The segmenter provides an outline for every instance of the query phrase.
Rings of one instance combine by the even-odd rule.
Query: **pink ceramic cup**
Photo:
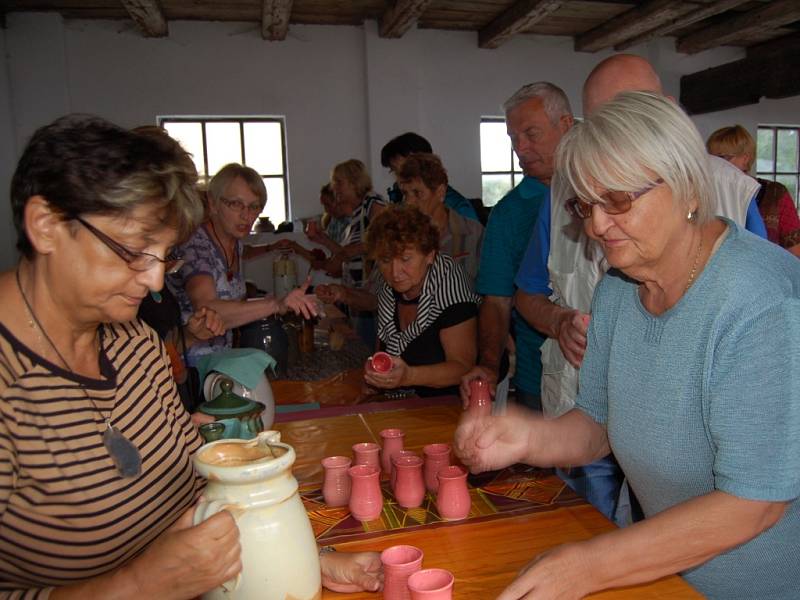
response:
[[[381,464],[383,472],[388,475],[391,475],[391,458],[395,453],[404,449],[404,438],[405,434],[401,429],[393,428],[381,430],[380,435],[383,441],[383,446],[381,454]]]
[[[409,576],[421,569],[423,558],[423,553],[421,549],[408,545],[397,545],[385,549],[380,556],[384,569],[384,583],[383,596],[384,600],[410,600],[411,596],[407,584]]]
[[[379,457],[380,453],[380,447],[378,444],[370,442],[366,442],[362,443],[358,443],[352,446],[352,449],[354,457],[353,464],[356,465],[363,464],[373,466],[379,470],[381,466]]]
[[[324,469],[324,477],[322,489],[323,497],[326,504],[331,507],[335,507],[344,506],[348,504],[350,498],[351,484],[351,479],[347,470],[351,465],[351,458],[344,456],[333,456],[322,459],[322,465]]]
[[[471,506],[471,499],[466,481],[467,471],[459,466],[447,466],[440,469],[438,473],[439,485],[436,504],[439,515],[446,520],[460,520],[466,518],[469,514]]]
[[[404,508],[415,508],[421,506],[425,497],[425,487],[422,469],[423,465],[423,460],[417,456],[399,456],[395,455],[393,462],[396,473],[396,482],[394,492],[395,499],[400,506]]]
[[[396,464],[397,460],[402,457],[417,456],[415,452],[408,450],[401,450],[394,454],[391,460],[392,466],[390,480],[390,487],[394,493],[396,482],[397,473]]]
[[[362,522],[375,520],[380,516],[383,508],[383,499],[379,481],[380,471],[375,467],[368,465],[355,465],[348,469],[352,484],[350,498],[348,506],[353,517]]]
[[[438,568],[431,568],[418,571],[410,576],[407,583],[410,591],[410,600],[452,600],[454,581],[454,576],[450,571]]]
[[[423,470],[426,488],[429,492],[436,493],[438,490],[439,483],[437,475],[439,470],[443,467],[450,465],[450,455],[451,449],[448,444],[440,443],[429,444],[423,447],[424,461],[425,461]]]

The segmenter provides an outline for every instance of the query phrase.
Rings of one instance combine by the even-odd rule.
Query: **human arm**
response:
[[[377,309],[377,295],[366,289],[359,289],[337,284],[322,284],[315,287],[315,293],[320,300],[326,303],[340,303],[345,304],[356,310],[369,311],[373,311]]]
[[[758,209],[756,197],[754,197],[748,206],[745,223],[745,229],[767,240],[767,230],[763,219]]]
[[[558,341],[562,353],[569,363],[576,368],[580,368],[586,348],[588,327],[590,319],[590,315],[577,310],[560,306],[550,301],[548,297],[542,294],[530,294],[518,289],[514,297],[514,304],[517,310],[534,329]]]
[[[250,301],[232,300],[223,300],[218,298],[213,278],[203,274],[191,277],[186,283],[186,292],[196,311],[205,306],[210,308],[219,314],[226,329],[231,329],[262,318],[268,317],[276,313],[283,314],[289,309],[308,318],[312,315],[316,315],[316,307],[313,296],[304,294],[310,283],[309,279],[301,286],[280,299],[269,297]]]
[[[373,387],[385,389],[419,386],[442,388],[458,384],[466,371],[474,364],[476,356],[476,319],[472,317],[457,324],[440,330],[439,337],[445,356],[445,361],[434,364],[410,366],[401,357],[392,356],[392,369],[386,373],[369,370],[365,370],[365,381]]]
[[[141,554],[119,569],[83,582],[55,589],[50,596],[51,600],[81,600],[87,598],[105,598],[117,600],[138,600],[142,598],[158,598],[162,600],[187,600],[209,591],[235,577],[242,569],[239,532],[234,520],[228,511],[222,511],[196,526],[191,525],[195,507],[190,507],[175,524],[164,532]]]
[[[752,539],[778,522],[785,510],[785,503],[747,500],[719,491],[713,492],[685,501],[633,525],[597,536],[587,541],[557,547],[537,557],[523,569],[519,577],[501,593],[497,600],[561,598],[581,598],[596,591],[644,583],[694,567]]]
[[[377,552],[323,552],[320,556],[320,562],[323,586],[332,591],[343,593],[353,593],[361,591],[376,592],[383,588],[383,571],[380,556]]]
[[[454,437],[454,450],[459,459],[474,473],[502,468],[518,462],[541,467],[584,466],[609,454],[610,449],[605,428],[580,410],[574,409],[555,419],[544,419],[540,414],[510,405],[505,414],[477,418],[467,412],[462,415]]]

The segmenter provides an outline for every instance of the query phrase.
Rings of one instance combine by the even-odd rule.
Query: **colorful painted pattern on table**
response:
[[[467,520],[479,521],[502,518],[507,516],[552,510],[562,507],[586,503],[551,471],[520,465],[515,465],[501,471],[468,477],[472,506]],[[300,494],[309,516],[315,536],[320,544],[330,544],[378,536],[390,531],[423,527],[447,526],[461,521],[451,523],[442,519],[437,512],[434,495],[427,493],[422,506],[418,508],[406,509],[397,504],[391,492],[388,481],[382,481],[384,505],[381,517],[373,521],[362,523],[353,518],[346,506],[334,508],[326,506],[318,483],[305,484],[300,486]]]

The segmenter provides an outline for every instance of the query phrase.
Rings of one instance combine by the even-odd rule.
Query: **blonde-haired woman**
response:
[[[797,208],[787,188],[779,182],[756,178],[762,186],[756,196],[757,205],[766,227],[768,239],[785,248],[796,256],[800,256],[800,219]],[[756,144],[749,132],[739,124],[719,129],[710,135],[706,144],[709,153],[724,159],[746,173],[750,172],[756,156]]]

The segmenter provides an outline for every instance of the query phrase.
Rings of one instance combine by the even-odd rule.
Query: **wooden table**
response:
[[[493,598],[512,581],[520,568],[536,555],[559,544],[589,539],[595,535],[614,529],[614,525],[586,502],[575,502],[570,505],[541,512],[436,526],[388,532],[375,537],[335,544],[339,550],[367,550],[380,551],[395,544],[410,544],[421,548],[425,554],[424,566],[448,568],[455,576],[454,598],[458,600],[481,600]],[[433,442],[451,442],[460,412],[456,399],[433,400],[434,406],[398,409],[398,403],[322,409],[323,417],[307,418],[308,414],[298,414],[296,420],[276,424],[283,440],[294,447],[298,457],[295,467],[295,475],[301,483],[320,482],[322,477],[320,461],[324,456],[339,454],[350,455],[353,443],[379,440],[380,429],[398,426],[406,431],[405,447],[420,452],[423,445]],[[671,576],[650,584],[603,592],[590,597],[612,599],[690,599],[703,597],[678,576]],[[322,600],[376,600],[376,593],[338,594],[324,590]]]

